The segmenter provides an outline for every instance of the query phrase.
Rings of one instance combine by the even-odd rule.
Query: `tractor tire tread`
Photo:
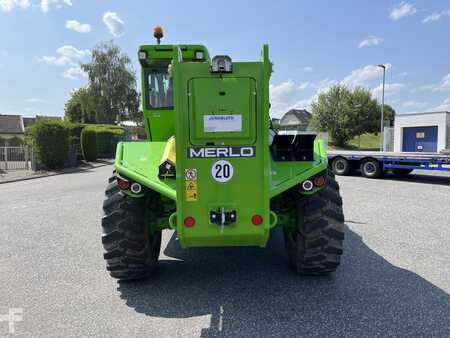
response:
[[[147,228],[144,221],[144,206],[141,200],[137,199],[128,198],[120,192],[116,180],[110,180],[105,192],[106,197],[103,205],[104,215],[102,219],[102,231],[103,229],[102,241],[104,252],[103,256],[106,262],[106,268],[112,277],[122,280],[139,279],[148,277],[155,271],[159,254],[161,237],[160,231],[149,237]]]
[[[302,215],[301,220],[297,224],[297,230],[292,234],[285,230],[285,235],[288,252],[291,264],[297,273],[307,275],[318,275],[327,274],[336,270],[340,263],[340,258],[343,253],[344,227],[344,217],[342,207],[342,199],[339,193],[339,185],[335,180],[333,175],[328,174],[327,186],[314,195],[301,197],[297,200],[297,211]],[[293,239],[293,235],[297,237],[297,242]],[[299,249],[299,241],[302,243]]]

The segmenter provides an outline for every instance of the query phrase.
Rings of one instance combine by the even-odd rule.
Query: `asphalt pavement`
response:
[[[187,336],[411,336],[450,337],[450,175],[414,175],[407,179],[370,180],[355,176],[338,178],[343,196],[346,221],[345,251],[342,264],[336,273],[323,278],[294,276],[287,264],[281,232],[275,230],[267,248],[218,248],[181,250],[172,232],[165,230],[158,273],[153,279],[139,282],[118,283],[107,274],[102,256],[100,220],[104,186],[113,167],[107,166],[81,172],[0,185],[0,335],[8,336],[8,319],[14,318],[13,327],[17,336],[156,336],[160,337]]]

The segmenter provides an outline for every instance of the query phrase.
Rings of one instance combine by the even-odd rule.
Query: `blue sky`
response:
[[[161,24],[165,32],[164,43],[200,43],[206,45],[212,55],[227,54],[237,61],[258,59],[262,43],[268,43],[275,71],[271,80],[272,115],[278,116],[290,108],[307,108],[320,92],[337,83],[343,83],[351,87],[359,85],[369,88],[376,97],[380,97],[381,70],[374,65],[381,63],[388,64],[386,99],[398,112],[437,110],[450,110],[450,1],[381,1],[362,0],[344,1],[165,1],[25,0],[0,0],[0,114],[43,115],[63,115],[64,104],[72,90],[87,83],[77,64],[89,59],[89,50],[100,41],[113,39],[133,60],[138,71],[136,52],[139,43],[153,43],[152,28],[155,24]]]

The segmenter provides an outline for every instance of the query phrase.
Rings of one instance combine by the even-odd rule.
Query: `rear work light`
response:
[[[251,220],[253,225],[258,225],[262,224],[263,220],[262,216],[258,215],[254,215]]]
[[[146,51],[139,51],[139,59],[141,60],[145,60],[147,59],[147,55]]]
[[[184,225],[189,228],[193,227],[195,224],[195,219],[192,217],[186,217],[184,220]]]
[[[135,194],[137,194],[141,193],[142,190],[142,186],[140,184],[135,182],[136,183],[131,184],[131,191]]]
[[[305,180],[302,184],[302,189],[305,191],[310,191],[312,190],[314,186],[312,181],[310,180]]]

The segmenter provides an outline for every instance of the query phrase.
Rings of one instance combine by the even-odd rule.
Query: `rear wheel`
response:
[[[344,175],[342,176],[348,175],[350,174],[351,168],[350,162],[346,159],[342,157],[337,157],[332,160],[331,166],[334,173],[334,174],[339,175]]]
[[[368,158],[370,159],[365,159],[361,161],[360,166],[361,175],[367,178],[378,178],[382,176],[382,169],[380,163],[376,159]]]
[[[327,181],[327,185],[319,192],[311,196],[293,195],[298,196],[295,201],[296,207],[294,218],[296,222],[294,229],[285,228],[284,232],[286,245],[290,262],[294,270],[299,274],[316,275],[326,274],[335,271],[340,263],[340,258],[343,252],[344,228],[344,217],[342,207],[342,200],[339,193],[339,187],[333,176],[329,175]]]
[[[106,197],[103,205],[104,215],[102,219],[102,227],[103,231],[102,240],[107,269],[112,277],[122,280],[139,279],[147,277],[155,271],[160,250],[161,240],[161,230],[150,234],[149,230],[145,223],[144,212],[145,214],[145,201],[142,199],[133,199],[125,196],[120,192],[116,179],[110,179],[105,193]]]

